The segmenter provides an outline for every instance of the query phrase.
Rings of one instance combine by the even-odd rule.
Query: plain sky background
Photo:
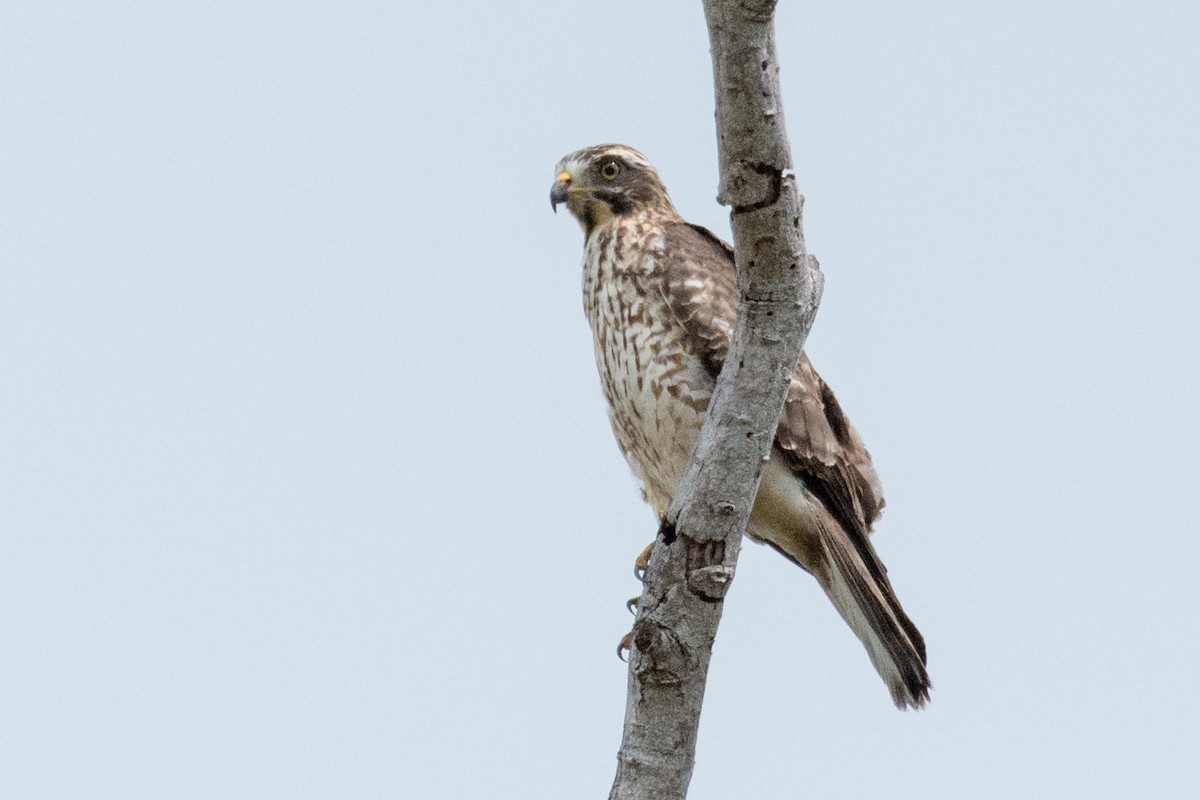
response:
[[[608,431],[580,297],[581,231],[547,202],[555,161],[580,146],[619,140],[650,155],[686,217],[728,235],[726,210],[718,206],[709,47],[699,3],[239,3],[4,3],[0,45],[0,790],[2,798],[603,798],[614,774],[627,677],[613,650],[631,622],[632,559],[655,531]],[[901,714],[815,582],[764,547],[745,547],[714,654],[691,798],[1194,798],[1200,796],[1200,533],[1197,529],[1200,243],[1200,14],[1194,2],[784,2],[778,16],[782,79],[809,246],[821,261],[827,287],[808,350],[866,440],[883,477],[889,504],[875,539],[905,606],[926,635],[935,689],[927,711]]]

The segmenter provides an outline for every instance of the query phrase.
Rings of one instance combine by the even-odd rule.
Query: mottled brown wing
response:
[[[719,373],[729,348],[736,320],[737,294],[733,251],[727,245],[707,229],[682,222],[665,224],[664,295],[670,308],[686,331],[692,351],[699,354],[714,381]]]
[[[880,482],[865,447],[830,390],[809,362],[807,355],[802,355],[791,383],[775,441],[790,468],[823,503],[848,533],[866,536],[884,504]],[[687,332],[692,349],[701,357],[715,379],[727,353],[736,318],[737,294],[733,250],[707,229],[681,222],[665,226],[664,295],[672,310]]]
[[[864,444],[842,410],[832,391],[815,370],[804,353],[792,378],[776,438],[776,444],[786,456],[793,471],[800,475],[809,489],[820,498],[846,531],[866,536],[884,506],[881,484]]]
[[[837,525],[818,524],[820,544],[864,620],[865,628],[850,624],[865,643],[876,637],[892,662],[901,683],[889,684],[897,704],[918,707],[927,702],[929,685],[923,636],[904,612],[886,576],[886,570],[867,537],[884,504],[881,485],[866,449],[833,394],[803,354],[792,377],[777,432],[772,459],[780,459],[798,479],[796,491],[807,490],[829,513],[818,517]],[[715,380],[726,357],[735,322],[737,297],[733,251],[708,230],[681,222],[667,225],[664,260],[664,296],[687,333],[688,346],[701,357]],[[848,622],[852,618],[843,606],[838,605]]]

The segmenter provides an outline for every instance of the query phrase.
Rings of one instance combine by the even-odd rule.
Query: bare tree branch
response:
[[[691,778],[698,726],[713,642],[764,463],[770,452],[787,387],[819,304],[822,280],[815,260],[805,253],[801,219],[802,202],[796,190],[784,125],[773,30],[774,0],[704,0],[713,60],[721,179],[718,199],[730,207],[741,298],[733,343],[716,386],[696,452],[681,483],[651,559],[633,636],[624,733],[610,800],[683,800]]]

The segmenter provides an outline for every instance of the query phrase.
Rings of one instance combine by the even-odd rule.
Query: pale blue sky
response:
[[[710,63],[700,3],[589,4],[205,3],[5,4],[0,51],[0,796],[10,798],[602,798],[611,782],[624,705],[625,673],[613,650],[628,625],[632,559],[655,531],[607,429],[579,292],[580,231],[546,202],[555,161],[578,146],[619,140],[646,152],[687,217],[727,235],[726,211],[717,205]],[[1200,468],[1196,303],[1200,296],[1200,13],[1192,3],[784,3],[779,16],[782,77],[809,244],[826,273],[826,294],[808,349],[872,450],[889,498],[876,540],[904,604],[929,641],[933,702],[924,713],[897,713],[857,642],[810,579],[764,547],[745,548],[714,657],[691,798],[1195,798],[1198,793],[1200,537],[1193,515]]]

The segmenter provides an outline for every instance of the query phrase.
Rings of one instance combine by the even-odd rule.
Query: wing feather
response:
[[[665,224],[666,254],[664,260],[665,278],[663,290],[668,305],[685,330],[692,351],[699,355],[714,381],[719,373],[729,347],[736,319],[737,296],[733,253],[725,243],[705,228],[682,222],[674,222]]]
[[[831,391],[813,367],[806,354],[802,355],[792,378],[775,441],[790,468],[848,532],[866,537],[884,505],[881,484],[865,447]],[[665,226],[664,295],[672,311],[687,333],[689,346],[702,360],[715,380],[727,354],[736,319],[737,292],[733,249],[705,228],[678,221]]]

